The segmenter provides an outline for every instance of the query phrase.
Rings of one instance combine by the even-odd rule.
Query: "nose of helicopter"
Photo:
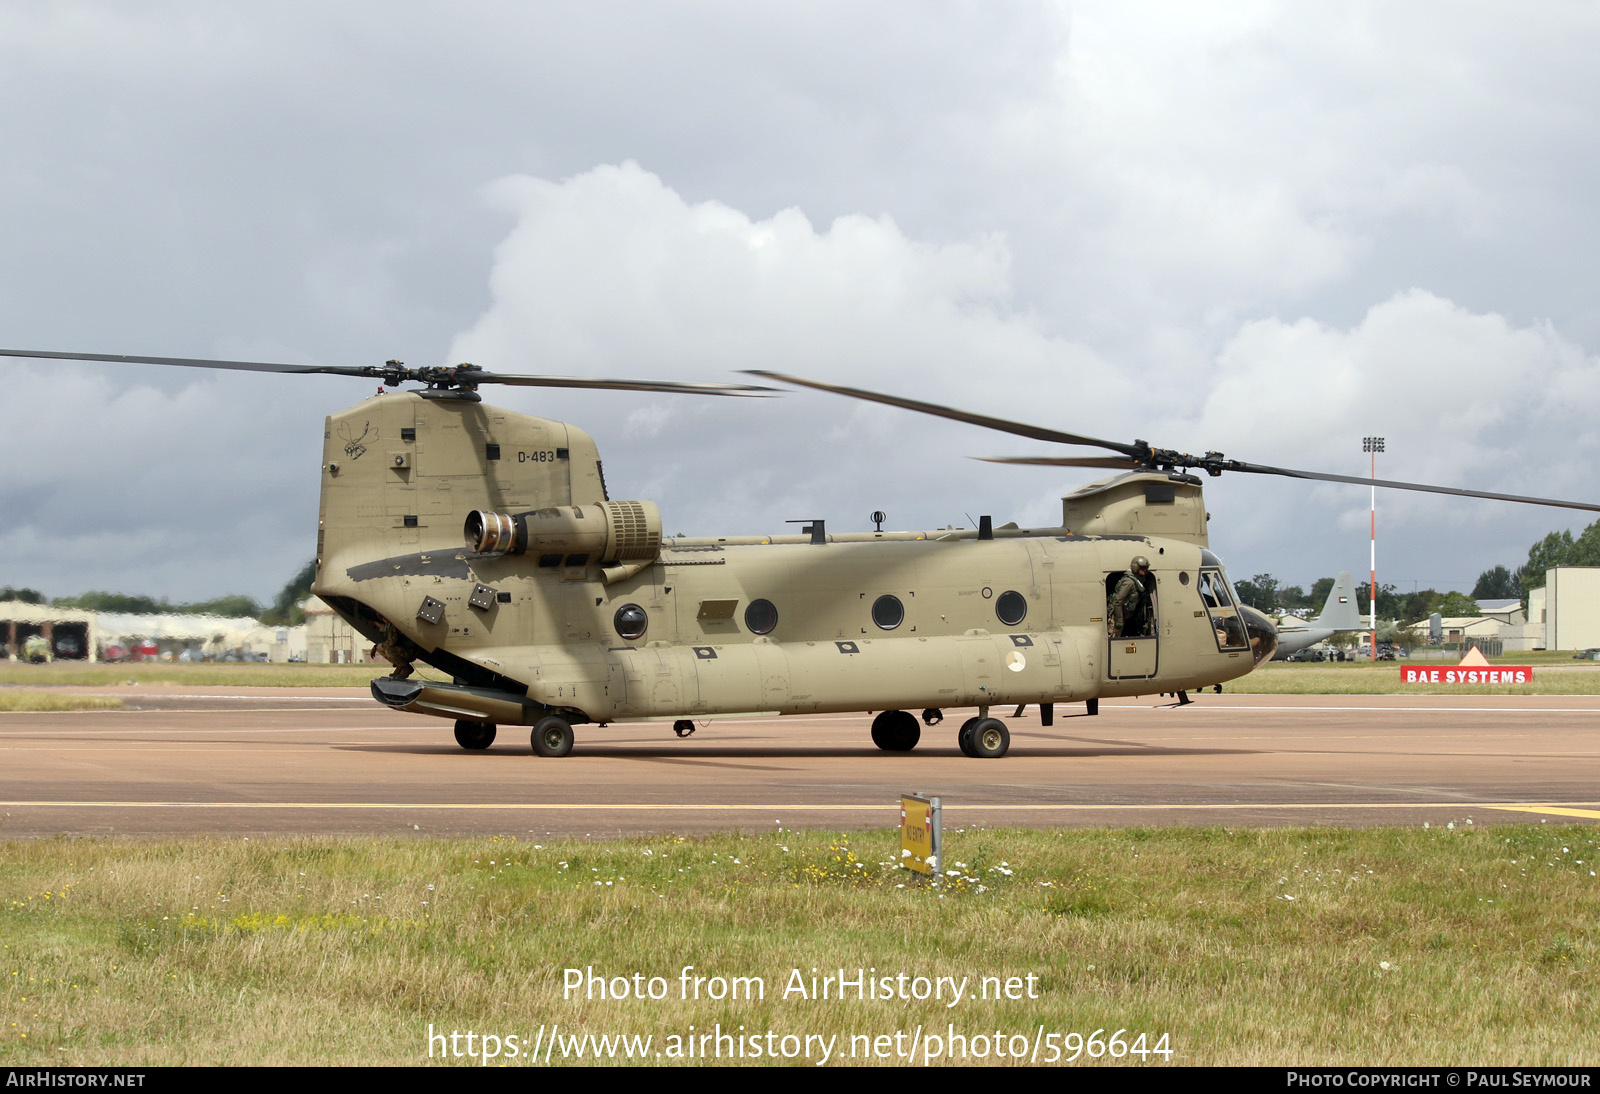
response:
[[[1244,620],[1251,650],[1255,664],[1259,665],[1271,659],[1277,648],[1277,632],[1273,623],[1264,613],[1247,605],[1240,605],[1241,616]]]

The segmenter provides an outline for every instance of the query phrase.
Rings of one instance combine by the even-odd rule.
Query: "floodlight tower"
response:
[[[1385,451],[1385,438],[1378,436],[1363,437],[1363,451],[1370,454],[1373,484],[1371,490],[1371,582],[1369,601],[1369,623],[1370,627],[1369,642],[1370,660],[1376,661],[1376,582],[1375,559],[1376,555],[1375,512],[1376,507],[1375,470],[1376,454]]]

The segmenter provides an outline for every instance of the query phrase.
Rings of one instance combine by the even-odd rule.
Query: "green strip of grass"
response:
[[[1566,660],[1534,666],[1532,682],[1521,685],[1463,685],[1403,683],[1400,668],[1406,664],[1444,668],[1454,667],[1455,661],[1308,663],[1269,662],[1241,679],[1225,684],[1226,691],[1243,694],[1369,694],[1600,695],[1600,663]],[[1495,663],[1528,663],[1502,658]]]
[[[0,685],[73,686],[113,686],[129,684],[159,684],[231,687],[365,687],[374,678],[393,671],[389,665],[356,665],[229,663],[162,663],[158,662],[94,663],[60,661],[47,664],[0,662]],[[447,681],[450,677],[418,665],[418,678]]]
[[[408,1064],[428,1062],[428,1030],[525,1038],[558,1023],[564,1033],[652,1035],[654,1052],[694,1029],[836,1037],[835,1054],[914,1031],[1012,1037],[1124,1030],[1124,1045],[1145,1033],[1145,1061],[1163,1033],[1176,1064],[1595,1064],[1600,1055],[1592,1030],[1600,958],[1600,828],[1542,824],[1472,827],[1461,817],[1451,829],[950,831],[946,840],[950,879],[921,886],[897,865],[897,834],[788,832],[688,840],[670,837],[604,842],[522,840],[46,841],[0,845],[1,1065]],[[811,975],[968,977],[964,1002],[782,997],[796,969],[809,990]],[[591,968],[602,977],[661,977],[665,1000],[563,998],[564,970]],[[764,999],[681,999],[683,966],[704,977],[762,977]],[[970,999],[986,975],[1013,982],[1023,999]]]
[[[0,689],[0,712],[40,712],[73,711],[101,709],[120,709],[123,705],[122,700],[116,697],[92,695],[68,694],[30,689]]]

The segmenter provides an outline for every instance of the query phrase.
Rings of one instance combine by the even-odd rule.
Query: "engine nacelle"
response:
[[[638,572],[658,557],[662,539],[662,522],[658,507],[650,501],[606,501],[581,505],[554,507],[515,514],[478,510],[469,514],[463,528],[467,548],[474,553],[506,556],[585,555],[601,565],[603,579],[609,582]]]

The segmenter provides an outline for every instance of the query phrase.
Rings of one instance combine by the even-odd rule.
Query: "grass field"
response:
[[[1600,828],[1539,825],[1475,827],[1465,818],[1430,829],[950,831],[945,853],[953,874],[938,886],[918,885],[896,863],[896,833],[787,832],[690,840],[669,837],[613,842],[307,840],[143,843],[60,840],[0,844],[1,1065],[430,1063],[428,1032],[460,1037],[433,1041],[433,1063],[467,1052],[531,1050],[536,1035],[557,1064],[572,1048],[549,1033],[651,1036],[646,1061],[669,1063],[690,1032],[813,1037],[811,1063],[831,1036],[831,1062],[903,1062],[916,1030],[937,1034],[943,1063],[964,1034],[970,1064],[1044,1045],[1037,1062],[1074,1053],[1134,1048],[1121,1062],[1192,1064],[1595,1064],[1594,1006],[1600,983]],[[815,999],[784,990],[840,970],[870,978],[967,978],[963,1000]],[[590,969],[664,999],[563,998],[565,969]],[[719,978],[762,978],[762,998],[712,1000]],[[685,1001],[683,966],[709,979]],[[998,998],[974,998],[986,976]]]
[[[1242,679],[1225,684],[1225,691],[1244,694],[1456,694],[1521,695],[1600,695],[1600,662],[1574,661],[1570,654],[1550,656],[1535,653],[1492,659],[1490,664],[1531,665],[1534,670],[1532,682],[1522,685],[1429,685],[1402,683],[1400,669],[1407,664],[1432,667],[1452,667],[1457,660],[1427,661],[1302,663],[1268,662]]]
[[[72,711],[98,709],[120,709],[123,705],[122,700],[113,696],[91,695],[64,693],[27,688],[0,689],[0,712]]]

